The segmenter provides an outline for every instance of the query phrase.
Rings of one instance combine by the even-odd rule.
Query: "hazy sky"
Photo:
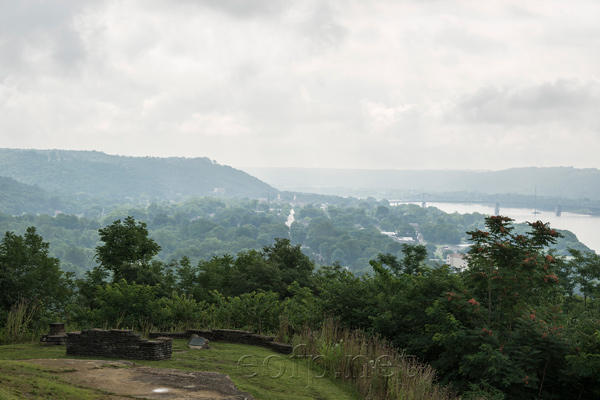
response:
[[[75,0],[0,0],[0,147],[20,148],[94,150],[118,155],[207,157],[231,166],[288,166],[353,168],[438,169],[501,169],[518,166],[553,166],[600,167],[600,2],[596,0],[493,1],[409,0],[175,0],[89,1]]]

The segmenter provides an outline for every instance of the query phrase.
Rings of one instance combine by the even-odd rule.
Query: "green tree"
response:
[[[376,314],[377,296],[372,277],[368,275],[358,277],[337,263],[330,266],[325,266],[319,269],[316,276],[317,288],[317,297],[324,314],[334,317],[344,326],[353,329],[370,330],[372,325],[372,316]]]
[[[424,270],[423,262],[427,259],[427,250],[425,246],[421,245],[415,245],[401,244],[401,251],[404,257],[399,261],[397,257],[389,253],[385,254],[378,254],[376,261],[371,261],[370,263],[373,267],[375,263],[388,266],[397,277],[403,274],[414,275]]]
[[[584,252],[574,249],[568,249],[573,258],[568,264],[574,272],[574,281],[579,285],[584,297],[584,307],[587,307],[588,299],[597,300],[600,296],[600,255],[593,252]]]
[[[524,234],[514,234],[511,218],[500,216],[493,216],[486,219],[486,229],[469,232],[473,244],[469,252],[469,268],[463,273],[465,289],[461,291],[450,291],[426,312],[438,322],[429,325],[429,330],[434,333],[433,341],[442,348],[439,357],[431,362],[448,379],[465,388],[468,382],[489,385],[501,390],[510,398],[544,398],[565,389],[565,358],[569,350],[563,334],[564,328],[560,311],[560,287],[554,270],[556,262],[552,255],[545,253],[545,249],[556,241],[560,234],[542,222],[528,223],[532,230]]]
[[[270,246],[264,246],[262,253],[268,262],[273,263],[281,273],[281,281],[285,287],[285,294],[287,294],[287,287],[295,281],[302,287],[313,287],[312,275],[315,265],[302,251],[300,245],[292,246],[289,239],[283,239],[279,238]]]
[[[50,307],[55,307],[68,297],[68,277],[60,270],[60,260],[49,255],[49,244],[37,233],[35,227],[29,227],[23,237],[7,231],[0,244],[0,305],[1,309],[7,310],[21,298],[40,300]]]
[[[151,261],[153,257],[157,255],[161,249],[149,236],[146,224],[142,222],[137,223],[133,217],[129,216],[124,221],[118,220],[109,226],[99,230],[100,239],[104,244],[97,246],[95,258],[99,261],[101,267],[112,272],[112,282],[118,282],[122,279],[132,282],[144,283],[142,281],[158,272],[156,264],[152,265]]]

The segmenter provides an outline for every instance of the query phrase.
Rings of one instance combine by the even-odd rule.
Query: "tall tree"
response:
[[[97,246],[95,258],[99,261],[101,267],[113,273],[113,282],[117,282],[122,279],[132,282],[141,283],[155,273],[156,264],[151,263],[152,258],[158,254],[161,248],[154,240],[149,237],[147,226],[142,222],[137,223],[133,217],[129,216],[124,221],[116,220],[113,224],[99,230],[100,239],[104,244]]]
[[[523,235],[513,233],[512,219],[501,216],[490,216],[484,221],[487,229],[469,232],[473,244],[469,252],[469,268],[463,274],[466,289],[461,292],[450,291],[433,307],[426,311],[438,319],[438,323],[429,325],[429,329],[435,332],[432,340],[444,348],[441,356],[431,362],[440,372],[460,386],[472,382],[479,382],[483,385],[489,385],[504,392],[508,398],[549,398],[550,393],[560,393],[565,375],[565,356],[568,352],[568,344],[564,338],[564,324],[560,309],[560,287],[555,273],[556,261],[552,255],[545,253],[548,246],[554,243],[560,234],[541,221],[529,223],[531,230]]]
[[[302,287],[313,287],[313,272],[315,265],[308,256],[303,253],[300,245],[292,246],[289,239],[276,238],[272,245],[263,247],[262,253],[268,262],[273,263],[281,272],[281,280],[286,287],[295,281]]]
[[[23,237],[7,231],[0,244],[0,308],[7,310],[22,297],[29,299],[37,299],[49,306],[55,305],[67,297],[67,278],[60,269],[60,261],[56,258],[49,256],[49,244],[37,233],[35,227],[29,227]]]

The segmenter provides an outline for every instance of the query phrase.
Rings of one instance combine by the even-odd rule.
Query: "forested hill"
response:
[[[600,169],[578,169],[571,167],[556,167],[542,168],[530,167],[528,168],[514,168],[496,171],[422,170],[356,170],[301,168],[246,168],[245,170],[281,190],[300,190],[318,193],[345,195],[358,195],[376,191],[410,191],[414,193],[427,192],[474,192],[490,194],[507,193],[522,195],[533,195],[537,188],[537,196],[543,196],[576,199],[600,200]]]
[[[18,182],[14,179],[0,176],[0,212],[17,215],[24,213],[30,213],[49,212],[54,210],[50,205],[52,200],[44,190],[39,187],[25,184]]]
[[[231,167],[217,164],[206,158],[169,158],[116,156],[93,151],[36,150],[0,149],[0,176],[9,177],[26,184],[38,186],[52,193],[63,194],[79,194],[110,199],[117,199],[146,197],[150,200],[174,200],[192,196],[202,196],[211,195],[259,198],[276,195],[277,190],[249,174]]]

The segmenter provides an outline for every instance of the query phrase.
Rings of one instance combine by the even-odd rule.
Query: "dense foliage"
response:
[[[61,260],[63,270],[73,272],[79,277],[96,266],[95,249],[100,243],[99,228],[133,217],[139,222],[162,250],[157,254],[161,261],[168,262],[186,257],[194,264],[217,257],[249,250],[258,250],[273,243],[276,238],[287,238],[318,264],[330,264],[336,261],[357,273],[371,272],[370,260],[386,252],[401,258],[402,238],[421,239],[427,242],[428,257],[442,264],[447,253],[465,251],[468,238],[466,232],[483,227],[484,216],[480,214],[447,214],[433,207],[423,208],[413,204],[390,206],[385,201],[348,199],[337,204],[328,204],[302,199],[295,202],[279,201],[270,203],[250,200],[205,197],[191,199],[178,203],[164,202],[147,204],[114,204],[110,208],[93,205],[84,210],[84,215],[77,216],[60,213],[53,217],[46,214],[13,216],[0,213],[0,232],[10,231],[23,235],[29,226],[35,226],[37,230],[50,244],[51,255]],[[560,254],[567,255],[567,247],[588,251],[571,232],[561,231],[564,237],[555,245]],[[520,231],[526,228],[517,226]],[[394,234],[389,236],[381,232]]]
[[[146,208],[128,209],[142,221],[117,209],[104,219],[117,218],[103,227],[96,221],[67,215],[2,217],[2,224],[47,222],[39,227],[73,241],[68,262],[50,254],[50,247],[36,228],[30,226],[21,234],[8,231],[0,243],[0,288],[3,316],[7,322],[0,336],[0,341],[19,341],[25,331],[44,329],[47,322],[59,319],[78,329],[92,327],[129,327],[144,331],[195,328],[239,328],[275,334],[283,341],[319,327],[329,318],[346,328],[386,340],[401,355],[410,355],[433,366],[442,382],[467,395],[501,398],[565,398],[574,394],[588,399],[600,395],[600,310],[600,257],[582,249],[570,249],[571,260],[560,256],[552,249],[562,235],[541,222],[515,227],[509,217],[449,214],[412,205],[390,207],[380,202],[364,201],[348,206],[293,205],[283,204],[274,207],[257,201],[204,198],[180,204],[152,204]],[[428,260],[433,250],[423,245],[403,244],[380,232],[391,229],[401,236],[420,233],[428,239],[421,226],[467,226],[459,241],[468,241],[469,268],[461,272]],[[78,255],[87,260],[87,256],[95,266],[80,271],[79,280],[63,272],[61,265],[71,268]],[[212,257],[192,259],[195,247],[210,243],[216,247]],[[229,253],[215,250],[230,237],[241,250]],[[161,258],[159,251],[170,246],[167,233],[173,234],[172,256],[178,252],[182,257]],[[368,268],[358,269],[352,260],[367,259]],[[88,248],[77,252],[77,241],[87,241]],[[351,258],[337,260],[335,255],[349,254]],[[353,266],[365,275],[353,272],[343,264]]]

